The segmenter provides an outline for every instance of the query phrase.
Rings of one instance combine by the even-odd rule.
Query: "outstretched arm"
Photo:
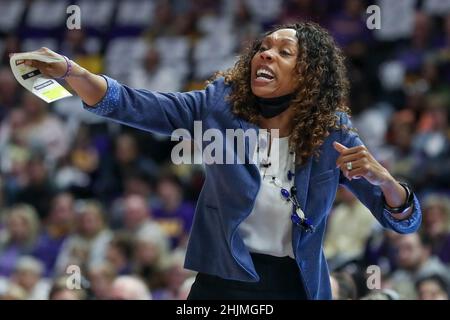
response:
[[[107,77],[93,74],[71,61],[72,67],[65,80],[80,97],[83,101],[85,109],[94,113],[125,125],[152,132],[167,135],[171,135],[175,129],[186,129],[193,135],[195,121],[202,120],[206,117],[212,107],[216,106],[219,100],[223,98],[225,87],[223,81],[210,84],[205,90],[201,90],[179,93],[164,93],[140,89],[135,89],[121,84],[115,80]],[[26,64],[36,67],[46,76],[56,78],[66,75],[68,70],[66,61],[47,63],[27,59]],[[63,57],[47,48],[42,48],[37,52],[53,57]]]

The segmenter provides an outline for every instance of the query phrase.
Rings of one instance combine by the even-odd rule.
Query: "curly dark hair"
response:
[[[217,73],[214,78],[224,77],[226,83],[231,85],[232,89],[228,99],[232,106],[233,114],[257,125],[260,117],[256,103],[256,98],[251,89],[251,61],[254,55],[259,51],[263,38],[280,29],[294,29],[297,34],[299,51],[296,64],[296,70],[297,92],[291,103],[290,108],[295,108],[294,124],[292,133],[289,141],[291,150],[296,152],[297,163],[304,163],[311,156],[319,156],[318,149],[328,135],[331,128],[338,129],[336,111],[342,111],[350,114],[350,110],[347,105],[349,87],[343,54],[327,31],[315,23],[307,22],[302,23],[279,25],[254,41],[239,58],[234,67],[224,72]]]

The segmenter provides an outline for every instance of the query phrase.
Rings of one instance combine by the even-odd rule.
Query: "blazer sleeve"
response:
[[[348,180],[343,174],[341,170],[340,172],[339,183],[348,189],[365,205],[384,228],[390,229],[402,234],[415,232],[420,227],[422,216],[419,201],[414,193],[413,212],[408,219],[402,220],[398,220],[393,217],[388,210],[384,209],[384,200],[381,188],[371,184],[365,179],[356,179]],[[363,143],[357,133],[351,130],[353,127],[351,121],[346,113],[341,113],[340,118],[341,126],[345,127],[341,131],[341,143],[348,147],[363,145]]]
[[[170,136],[175,129],[187,129],[193,136],[194,121],[201,120],[206,117],[210,107],[219,102],[220,98],[223,98],[225,86],[222,77],[210,84],[203,90],[199,90],[187,92],[164,93],[151,91],[144,89],[134,89],[122,84],[115,80],[106,76],[102,76],[107,80],[107,90],[105,95],[100,102],[93,106],[89,106],[83,102],[83,108],[95,114],[125,125],[151,132]]]

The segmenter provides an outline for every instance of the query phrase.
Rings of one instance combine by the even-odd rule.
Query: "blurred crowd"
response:
[[[339,189],[329,220],[324,248],[329,263],[334,299],[449,299],[450,269],[450,0],[314,0],[78,0],[0,0],[0,298],[8,299],[186,299],[195,274],[182,266],[197,199],[204,178],[202,165],[173,165],[169,157],[175,143],[168,138],[107,122],[82,109],[80,100],[75,96],[48,105],[20,87],[9,69],[9,53],[34,50],[44,46],[66,55],[92,72],[105,74],[133,87],[162,91],[181,91],[201,88],[215,71],[231,67],[239,53],[254,38],[275,24],[302,21],[316,21],[329,30],[345,53],[351,86],[350,105],[360,136],[377,159],[398,179],[409,182],[414,188],[422,204],[423,222],[418,234],[400,235],[382,229],[363,205],[346,189]],[[81,7],[81,30],[68,30],[66,7],[75,3]],[[370,30],[366,25],[366,7],[377,4],[381,10],[381,29]]]

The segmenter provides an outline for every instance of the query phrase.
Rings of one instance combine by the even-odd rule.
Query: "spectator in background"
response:
[[[366,21],[364,17],[365,8],[364,1],[358,0],[345,0],[342,11],[333,16],[329,24],[330,31],[337,43],[343,48],[345,53],[352,59],[357,59],[362,57],[366,52],[368,48],[367,45],[371,38],[370,32],[366,25]]]
[[[9,69],[10,63],[10,54],[13,53],[20,52],[21,50],[22,45],[21,40],[15,33],[9,33],[4,39],[4,46],[1,58],[1,65],[3,66],[7,66]]]
[[[177,249],[170,256],[169,255],[162,272],[163,286],[158,290],[152,290],[154,300],[174,300],[179,299],[182,295],[184,298],[184,293],[182,292],[185,281],[193,276],[195,273],[191,271],[184,269],[184,264],[185,250]]]
[[[12,109],[18,105],[19,101],[20,94],[18,83],[15,79],[13,75],[8,68],[4,67],[0,67],[0,123],[5,118]]]
[[[448,12],[444,20],[444,25],[443,32],[444,30],[443,41],[443,47],[449,49],[450,49],[450,12]]]
[[[192,276],[190,277],[184,281],[178,292],[178,295],[176,300],[187,300],[189,293],[193,284],[195,280],[195,276]]]
[[[116,198],[124,192],[124,182],[127,176],[135,174],[137,172],[149,177],[157,177],[158,168],[153,162],[141,154],[136,140],[133,135],[126,133],[121,133],[115,140],[115,144],[114,157],[110,163],[106,163],[101,167],[100,180],[98,185],[99,191],[103,197],[108,197],[104,200],[111,200]]]
[[[432,274],[437,274],[447,278],[449,274],[449,269],[444,265],[440,261],[437,257],[431,255],[431,249],[429,245],[424,243],[417,233],[399,236],[397,243],[398,254],[397,258],[398,268],[391,276],[389,280],[391,287],[396,291],[397,291],[402,299],[417,299],[414,284],[419,278]]]
[[[333,272],[330,276],[330,280],[331,284],[333,300],[354,300],[358,297],[356,285],[354,280],[351,275],[345,272]]]
[[[429,54],[427,54],[427,57],[422,66],[421,71],[421,77],[425,84],[429,94],[434,95],[442,96],[449,101],[450,97],[450,89],[448,85],[447,85],[450,80],[450,57],[449,59],[450,46],[447,48],[433,51]]]
[[[244,50],[255,36],[261,31],[261,26],[254,22],[252,20],[251,14],[248,8],[245,4],[243,0],[239,0],[234,2],[233,13],[231,24],[233,26],[235,26],[233,32],[236,37],[236,51],[240,52]]]
[[[423,224],[421,230],[422,235],[431,246],[431,254],[436,256],[444,263],[450,265],[450,233],[449,229],[450,213],[450,202],[448,198],[443,195],[435,194],[431,194],[424,199],[423,206],[424,217],[423,218]]]
[[[26,140],[30,148],[44,151],[45,159],[50,165],[54,165],[58,159],[59,159],[67,153],[69,141],[63,122],[56,116],[50,113],[48,109],[48,105],[43,101],[29,92],[25,92],[23,98],[22,106],[26,113]]]
[[[104,261],[108,245],[112,238],[112,233],[107,227],[105,220],[103,208],[101,204],[94,200],[90,200],[79,203],[76,211],[77,215],[76,220],[77,232],[71,235],[67,238],[62,246],[56,262],[55,270],[56,274],[65,273],[66,267],[72,264],[76,264],[81,267],[89,265],[94,265]],[[83,251],[82,257],[79,257],[80,254],[77,249],[81,247]]]
[[[100,161],[100,155],[92,140],[89,127],[85,125],[80,125],[77,132],[71,148],[67,155],[60,161],[58,167],[55,171],[54,176],[55,184],[58,190],[70,190],[81,197],[93,197],[95,176],[98,170]]]
[[[90,299],[101,300],[105,300],[110,298],[113,282],[117,275],[114,267],[110,263],[105,262],[92,265],[88,266],[88,278],[90,285],[89,291],[90,295]]]
[[[280,18],[282,23],[294,23],[300,21],[312,21],[321,24],[326,15],[326,10],[328,4],[326,0],[287,0],[283,6],[283,11]]]
[[[50,284],[47,280],[42,278],[44,271],[44,267],[42,263],[36,259],[30,256],[23,256],[18,260],[13,274],[11,277],[11,283],[15,284],[19,286],[25,290],[27,296],[26,299],[31,300],[43,300],[47,299],[50,288]]]
[[[279,17],[282,11],[282,0],[241,0],[244,4],[249,12],[253,21],[263,26],[263,30],[268,28],[270,26],[278,23]]]
[[[4,213],[6,208],[5,207],[5,198],[3,193],[4,189],[4,180],[1,174],[0,175],[0,219],[3,219]],[[0,224],[0,231],[3,228],[1,222]]]
[[[424,11],[416,11],[414,19],[413,31],[409,43],[398,51],[397,56],[397,60],[399,60],[405,68],[407,73],[408,79],[412,80],[416,77],[420,70],[425,58],[425,56],[429,50],[431,42],[432,31],[433,27],[431,18]]]
[[[152,210],[154,219],[159,223],[170,239],[172,249],[180,245],[183,246],[187,245],[187,241],[194,216],[194,207],[191,203],[184,201],[183,188],[181,181],[174,175],[167,175],[160,178],[157,185],[157,193],[158,197],[161,202],[160,205]]]
[[[125,200],[124,215],[125,213],[124,222],[125,230],[133,237],[137,237],[140,235],[149,234],[153,236],[165,246],[169,245],[167,237],[162,229],[158,223],[153,219],[152,214],[150,208],[147,203],[146,199],[141,196],[137,195],[128,195]]]
[[[428,94],[425,98],[423,109],[421,113],[417,126],[417,130],[419,134],[433,134],[433,133],[442,135],[445,140],[447,132],[446,131],[448,127],[448,115],[447,105],[448,101],[444,95],[440,94]],[[430,158],[437,155],[442,152],[445,146],[445,143],[435,151],[431,152],[426,149],[424,150]],[[423,145],[419,144],[420,147],[427,148]]]
[[[132,195],[134,194],[139,195],[146,199],[150,199],[150,203],[155,196],[153,194],[153,189],[151,181],[149,181],[148,177],[144,174],[139,174],[139,172],[134,173],[129,175],[125,178],[124,185],[124,196]]]
[[[126,198],[131,195],[138,195],[148,200],[149,206],[151,206],[151,204],[155,199],[153,192],[153,187],[149,178],[145,174],[138,172],[133,172],[128,175],[124,178],[125,180],[123,181],[124,189],[123,195],[115,199],[110,207],[110,211],[108,215],[109,224],[111,228],[116,230],[123,228],[124,224],[124,215]]]
[[[13,202],[21,202],[31,204],[36,210],[41,220],[45,220],[50,209],[50,203],[55,193],[55,187],[54,189],[51,173],[45,164],[44,155],[40,153],[32,153],[26,164],[25,172],[20,173],[21,184],[18,190],[16,190],[16,194],[11,197]]]
[[[365,245],[376,223],[375,218],[371,215],[369,210],[348,190],[342,187],[338,189],[337,199],[341,203],[336,206],[330,215],[324,245],[324,251],[331,264],[339,264],[344,262],[362,258],[364,251]]]
[[[447,279],[437,274],[434,274],[421,278],[417,281],[416,280],[415,286],[417,291],[417,295],[420,300],[449,300],[450,291],[449,290],[449,283]]]
[[[119,135],[115,141],[115,157],[118,174],[121,182],[123,179],[134,168],[150,176],[155,177],[158,169],[152,161],[144,157],[139,150],[137,142],[135,137],[130,134],[124,133]]]
[[[131,86],[138,88],[149,89],[164,92],[177,92],[182,90],[182,85],[185,79],[182,77],[177,75],[177,70],[172,67],[162,66],[161,61],[160,54],[155,48],[151,47],[148,50],[143,59],[142,63],[138,65],[138,67],[133,68],[130,74],[128,82]]]
[[[149,283],[149,287],[158,286],[161,279],[158,279],[161,269],[161,265],[166,257],[169,249],[169,242],[168,238],[158,223],[151,218],[151,212],[146,200],[144,197],[137,195],[130,195],[125,198],[124,205],[124,221],[126,230],[132,239],[134,244],[133,271],[139,275]]]
[[[25,179],[24,174],[27,161],[30,159],[31,153],[26,143],[25,135],[26,115],[24,110],[20,108],[11,110],[5,120],[0,124],[0,169],[3,174],[8,177],[9,183],[12,190],[19,188]]]
[[[421,172],[416,183],[423,189],[442,188],[446,188],[450,179],[450,164],[448,160],[450,156],[450,142],[448,132],[448,117],[449,113],[447,109],[447,101],[443,95],[427,95],[425,98],[425,103],[418,122],[418,131],[413,142],[414,147],[421,156]]]
[[[169,36],[173,36],[175,33],[175,25],[172,23],[175,19],[175,14],[173,9],[169,1],[164,0],[162,1],[158,1],[155,6],[154,20],[152,22],[151,26],[147,32],[147,36],[151,39],[158,37]]]
[[[369,51],[372,39],[371,32],[366,26],[365,7],[365,1],[357,0],[345,0],[342,9],[335,14],[331,14],[329,19],[325,23],[333,36],[346,55],[346,59],[350,84],[350,88],[351,92],[349,104],[351,106],[353,114],[358,114],[365,108],[371,104],[371,100],[369,86],[372,80],[369,76],[371,73],[367,72],[368,64],[367,52]]]
[[[142,229],[135,235],[134,240],[133,272],[135,274],[141,277],[141,278],[151,290],[159,288],[163,285],[162,272],[169,253],[166,238],[161,236],[161,234],[150,232],[146,229]]]
[[[389,230],[381,230],[378,232],[374,232],[369,238],[366,245],[363,262],[364,266],[373,265],[378,265],[381,269],[384,274],[389,274],[397,269],[397,241],[401,236],[398,234]]]
[[[128,276],[121,276],[116,278],[113,284],[111,294],[111,299],[116,300],[151,300],[152,298],[151,294],[144,282],[140,279],[136,277]]]
[[[0,300],[24,300],[27,298],[27,294],[25,290],[21,287],[15,284],[12,283],[7,285],[6,289],[0,292]]]
[[[37,241],[36,248],[33,255],[35,256],[43,262],[45,266],[45,275],[49,276],[53,274],[55,264],[62,245],[68,236],[72,234],[74,227],[75,216],[74,207],[74,199],[71,194],[62,192],[58,194],[52,199],[50,212],[45,222],[45,228],[41,233]]]
[[[440,71],[439,75],[442,80],[442,88],[448,96],[450,93],[450,89],[444,84],[450,82],[450,54],[449,56],[450,50],[450,11],[446,17],[444,23],[444,30],[443,43],[440,49],[436,53],[437,62],[439,66],[439,71]]]
[[[10,276],[14,270],[17,263],[22,255],[28,255],[32,253],[35,247],[40,225],[38,217],[34,208],[28,205],[22,204],[18,204],[9,209],[6,214],[4,224],[5,228],[0,230],[0,276]]]
[[[390,121],[386,137],[387,146],[385,148],[387,156],[387,164],[388,166],[395,176],[408,181],[415,181],[417,178],[417,168],[419,160],[414,152],[413,143],[416,125],[415,118],[413,111],[406,109],[394,113]]]
[[[67,286],[67,277],[56,278],[49,292],[48,297],[49,300],[85,300],[86,296],[86,293],[84,289],[69,289]]]
[[[116,232],[113,238],[110,242],[107,249],[106,254],[106,262],[110,264],[113,268],[116,274],[121,275],[129,275],[132,271],[131,262],[133,254],[133,245],[131,236],[129,234],[122,232]]]

